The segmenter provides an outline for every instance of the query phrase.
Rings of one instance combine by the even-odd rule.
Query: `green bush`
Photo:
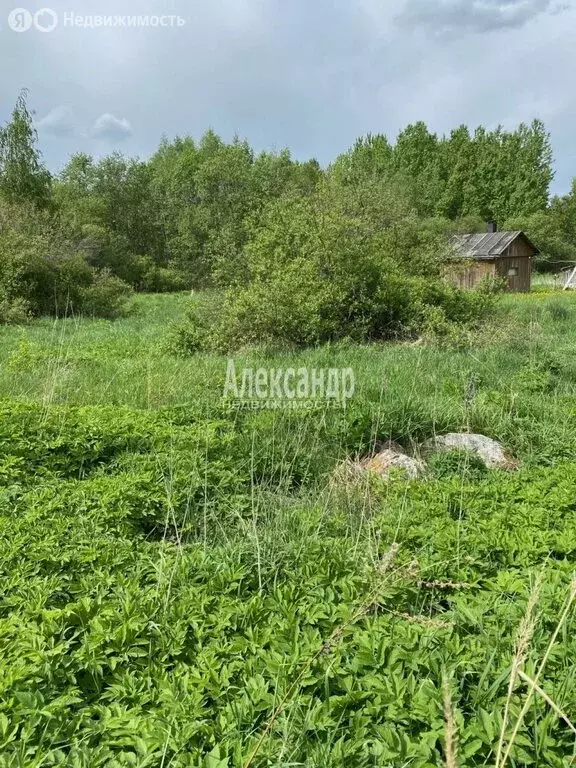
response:
[[[28,322],[31,316],[29,303],[24,298],[10,298],[2,296],[0,299],[0,324],[22,324]]]
[[[71,313],[83,313],[104,317],[117,317],[125,311],[126,301],[130,294],[129,286],[106,270],[99,270],[90,266],[83,250],[67,239],[59,228],[58,223],[48,215],[28,206],[7,206],[3,203],[0,207],[0,323],[24,322],[31,315],[47,315],[64,316]]]
[[[131,292],[125,282],[107,270],[94,270],[91,283],[79,290],[80,306],[83,314],[112,319],[125,315],[127,310],[126,299]]]
[[[184,356],[213,349],[219,346],[219,342],[217,334],[222,322],[222,299],[218,293],[205,291],[194,295],[193,303],[186,313],[184,320],[174,325],[169,332],[165,345],[166,351],[171,354]]]
[[[363,342],[407,338],[429,333],[438,338],[454,338],[476,328],[493,308],[495,297],[486,293],[462,291],[440,280],[409,276],[396,271],[365,276],[347,285],[320,279],[312,263],[298,258],[280,273],[227,293],[218,312],[207,312],[194,306],[172,336],[172,349],[181,352],[193,352],[213,349],[224,351],[246,345],[265,344],[301,347],[343,340]]]
[[[144,274],[140,282],[137,286],[139,290],[157,293],[177,292],[189,290],[191,286],[191,279],[185,272],[174,267],[162,267],[157,265],[151,264]]]
[[[417,228],[411,214],[378,185],[351,194],[327,184],[319,194],[304,199],[285,197],[268,206],[259,220],[252,222],[249,240],[244,250],[245,276],[226,295],[217,325],[209,331],[193,316],[181,330],[181,345],[194,350],[209,343],[223,350],[249,344],[263,343],[308,346],[347,338],[359,342],[414,336],[430,326],[430,307],[439,309],[438,322],[472,324],[484,316],[493,303],[493,294],[485,291],[475,293],[465,292],[442,281],[439,266],[446,240],[444,231],[434,222]]]

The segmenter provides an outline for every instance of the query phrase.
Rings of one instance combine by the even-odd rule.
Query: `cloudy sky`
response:
[[[162,135],[189,134],[198,138],[209,126],[228,139],[237,133],[258,149],[279,149],[288,145],[297,158],[315,157],[324,165],[362,134],[382,132],[392,137],[407,123],[421,119],[441,134],[460,124],[512,127],[519,122],[542,118],[551,132],[556,158],[555,192],[566,192],[576,171],[576,90],[573,85],[576,35],[576,0],[192,0],[61,0],[21,1],[25,13],[14,14],[16,2],[4,0],[0,17],[0,121],[5,121],[22,86],[30,89],[29,103],[35,111],[41,147],[49,167],[57,171],[74,151],[85,151],[98,156],[116,149],[145,157],[154,151]],[[91,28],[70,25],[71,15],[179,16],[185,23],[181,26],[135,27],[122,26]]]

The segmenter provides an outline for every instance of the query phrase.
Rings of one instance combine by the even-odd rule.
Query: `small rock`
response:
[[[416,479],[424,475],[426,470],[425,465],[419,461],[402,453],[389,449],[385,449],[375,456],[361,462],[361,467],[366,470],[373,472],[384,478],[388,478],[392,472],[399,471],[404,474],[410,479]]]
[[[483,435],[464,433],[452,433],[443,436],[439,436],[428,441],[424,446],[424,450],[430,452],[445,452],[453,450],[460,450],[469,451],[480,457],[488,468],[512,469],[516,467],[517,463],[507,455],[502,445],[496,441]]]

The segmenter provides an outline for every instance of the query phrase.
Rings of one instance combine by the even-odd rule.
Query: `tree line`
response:
[[[439,138],[421,122],[406,127],[392,144],[384,135],[365,136],[324,170],[316,160],[295,161],[288,150],[256,153],[247,142],[237,138],[227,143],[209,129],[198,142],[189,137],[164,140],[148,160],[128,158],[117,152],[97,160],[86,154],[74,154],[60,174],[49,173],[39,152],[33,118],[23,91],[7,124],[0,128],[0,319],[7,321],[34,314],[80,311],[112,316],[119,312],[128,291],[168,291],[207,287],[230,288],[252,284],[265,269],[271,274],[292,264],[310,249],[310,243],[331,220],[337,232],[337,244],[327,235],[314,246],[316,254],[345,242],[350,255],[377,249],[381,263],[393,261],[412,275],[421,270],[433,271],[451,231],[482,231],[487,220],[495,220],[503,227],[525,229],[543,251],[543,267],[576,262],[576,186],[564,197],[549,198],[554,166],[549,137],[541,121],[519,126],[514,131],[459,128]],[[327,252],[313,269],[324,271],[331,257]]]

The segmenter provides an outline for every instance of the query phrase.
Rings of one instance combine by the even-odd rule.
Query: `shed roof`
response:
[[[532,243],[522,231],[501,231],[503,232],[458,235],[453,238],[452,243],[457,255],[462,258],[487,259],[493,259],[501,256],[512,243],[519,237],[523,237],[530,245],[533,249],[535,254],[540,253],[539,249]]]

